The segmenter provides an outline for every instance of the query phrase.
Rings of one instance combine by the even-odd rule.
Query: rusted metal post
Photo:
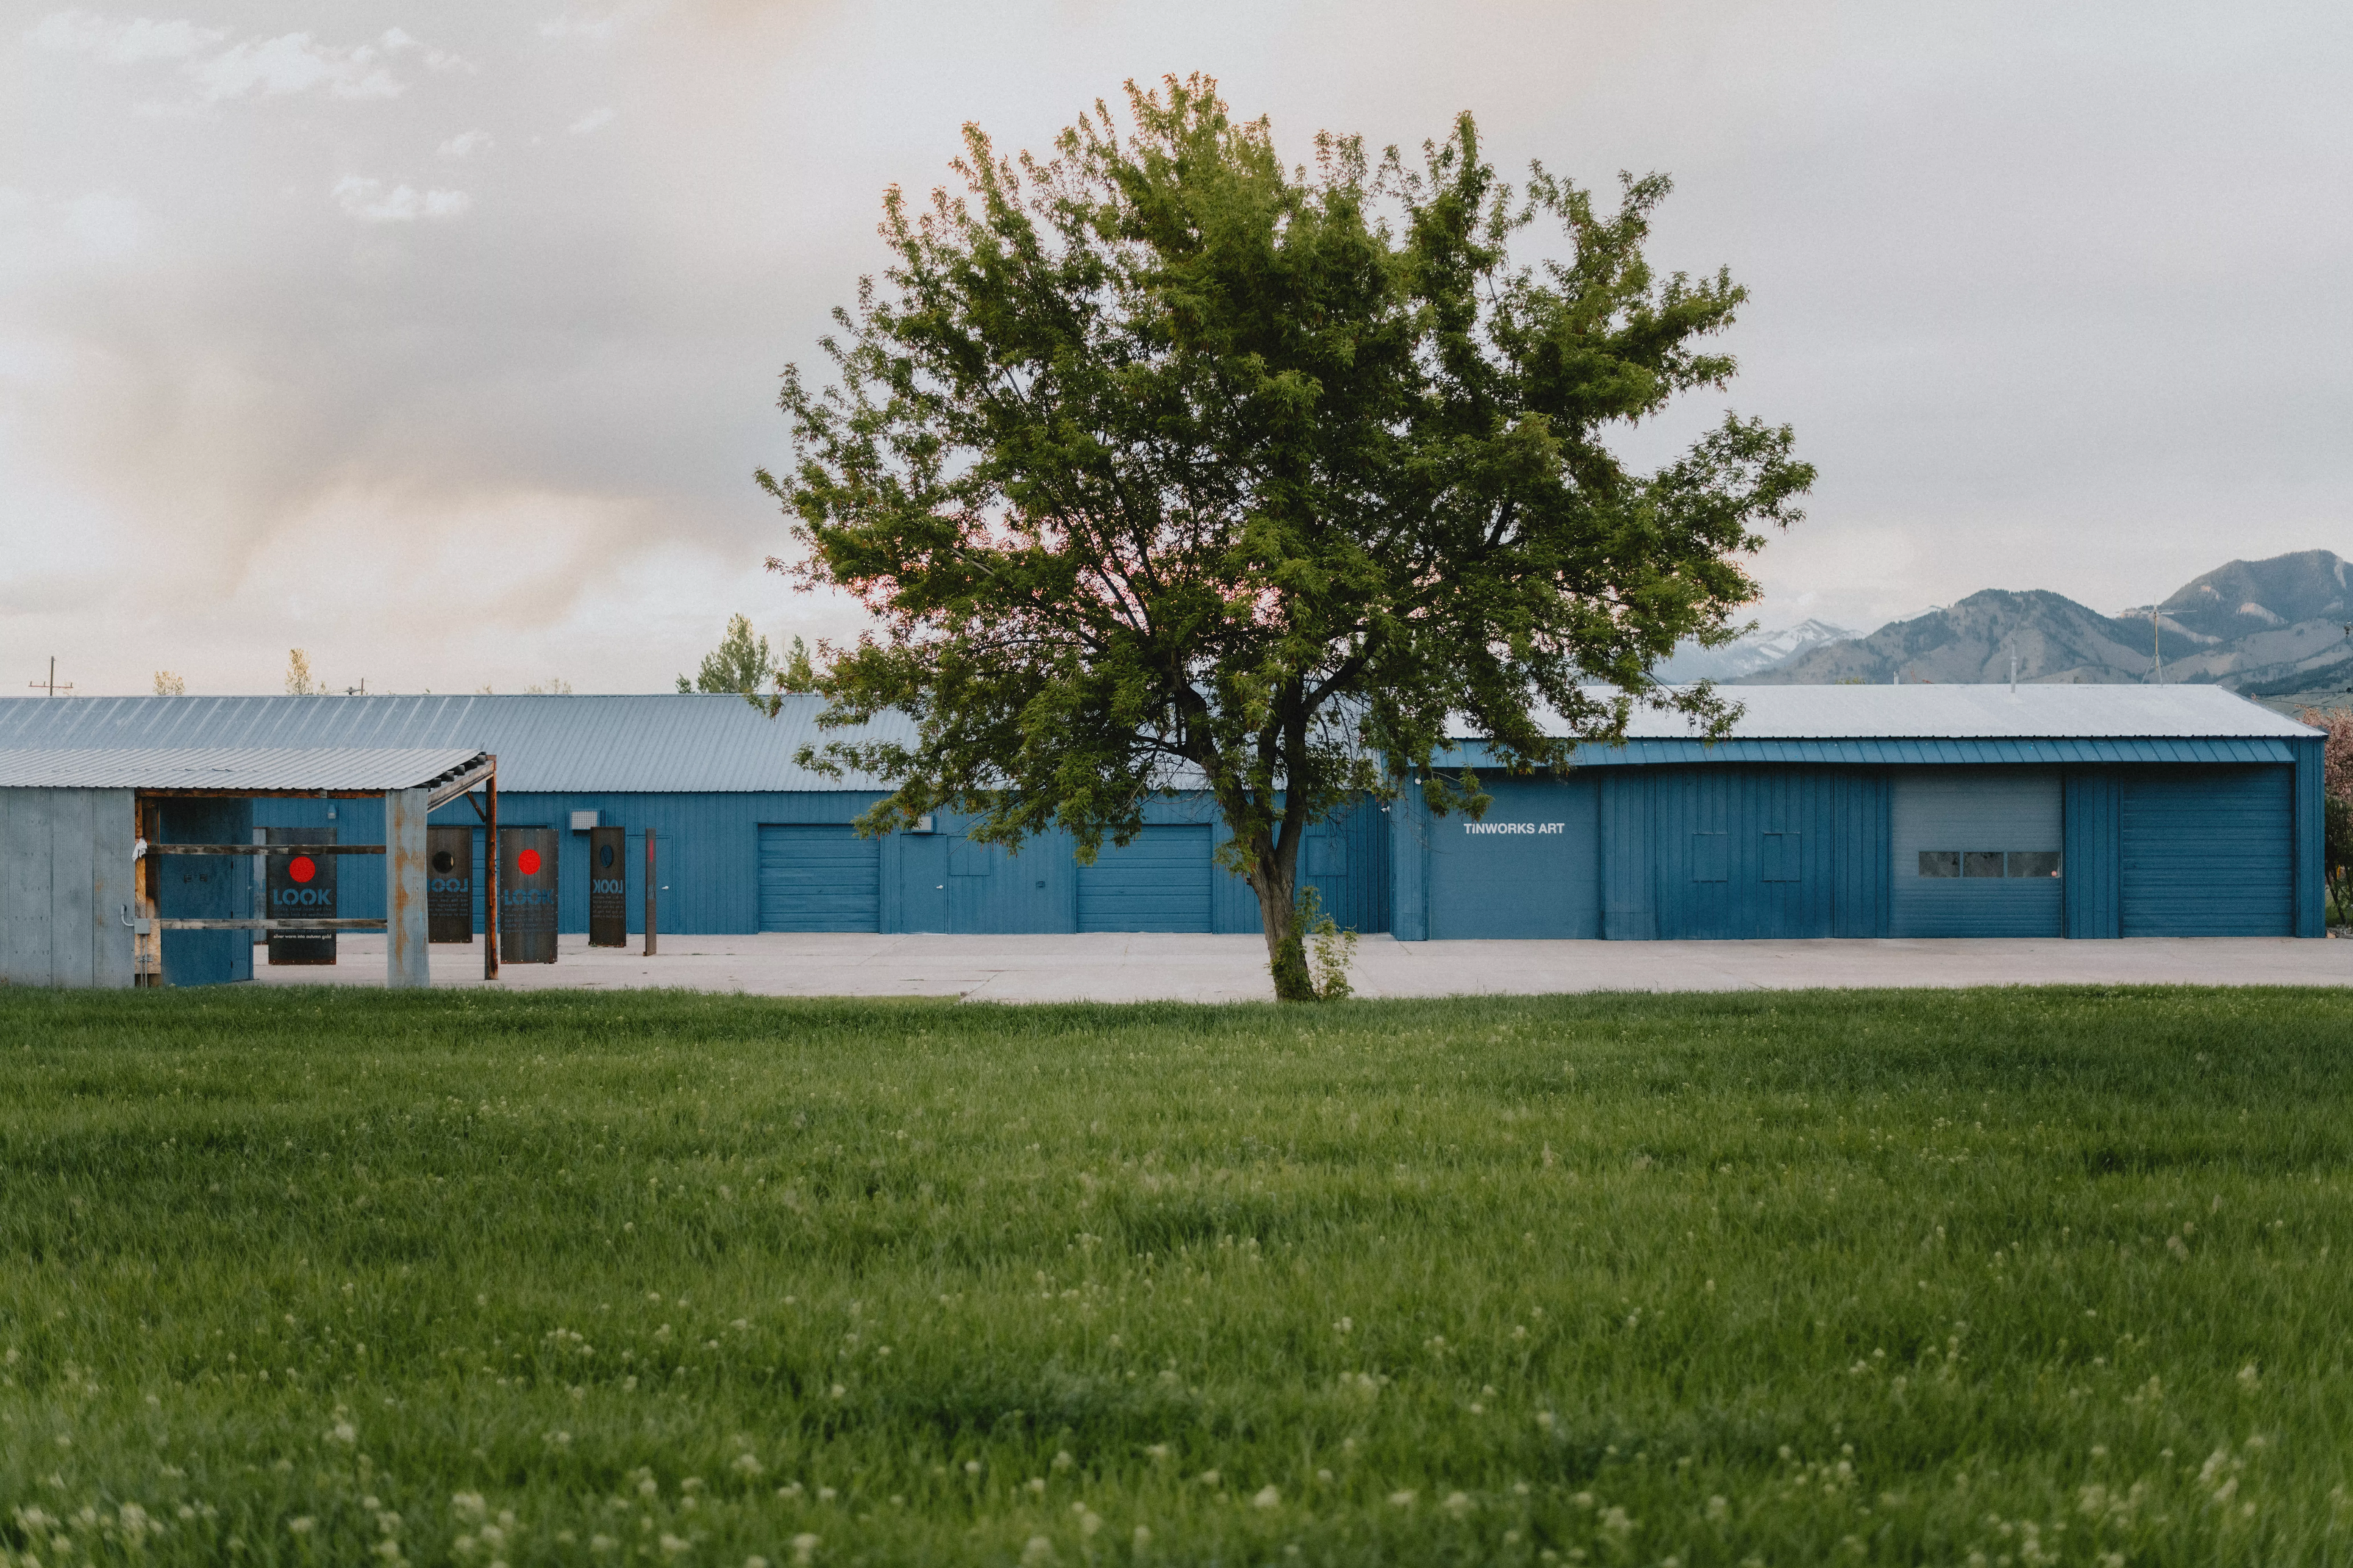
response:
[[[499,977],[500,956],[499,888],[498,869],[500,860],[498,793],[496,757],[491,755],[487,783],[484,929],[484,980],[494,981]]]
[[[385,806],[387,959],[387,986],[393,988],[427,988],[430,984],[427,935],[427,825],[430,795],[427,789],[410,789],[385,793]]]
[[[645,830],[644,915],[645,956],[655,956],[657,950],[657,870],[656,831],[649,826]]]

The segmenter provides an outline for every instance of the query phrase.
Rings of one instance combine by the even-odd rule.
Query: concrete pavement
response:
[[[1395,997],[1605,991],[1715,991],[2028,984],[2353,985],[2353,941],[2269,939],[2144,939],[2099,942],[2033,939],[1600,942],[1568,941],[1398,942],[1378,934],[1361,939],[1352,975],[1359,995]],[[1262,941],[1255,935],[1111,934],[989,936],[762,933],[754,935],[660,937],[659,956],[586,946],[585,937],[563,937],[555,965],[503,965],[498,987],[509,990],[675,988],[776,995],[931,996],[1007,1002],[1175,1000],[1217,1002],[1271,998]],[[384,937],[367,933],[341,937],[337,966],[256,968],[260,984],[385,984]],[[483,988],[479,939],[471,947],[434,946],[429,956],[436,988]]]

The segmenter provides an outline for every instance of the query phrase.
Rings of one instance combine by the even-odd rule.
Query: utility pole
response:
[[[56,676],[56,656],[50,656],[48,663],[48,675],[47,680],[36,680],[28,683],[29,688],[35,689],[45,689],[47,696],[53,698],[61,690],[69,692],[74,689],[71,683],[58,684]]]

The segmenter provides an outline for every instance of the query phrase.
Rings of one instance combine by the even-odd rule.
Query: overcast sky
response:
[[[275,691],[293,646],[338,688],[509,691],[558,676],[582,691],[664,689],[742,609],[771,636],[844,632],[847,617],[758,569],[785,531],[750,472],[789,457],[775,383],[883,256],[873,227],[883,186],[938,184],[966,120],[1031,148],[1126,79],[1204,69],[1299,154],[1321,128],[1416,146],[1468,108],[1507,171],[1530,160],[1608,189],[1621,168],[1673,176],[1651,253],[1666,268],[1730,268],[1755,295],[1730,342],[1743,374],[1637,446],[1651,450],[1732,407],[1791,424],[1822,475],[1807,521],[1758,559],[1768,626],[1816,615],[1858,628],[1989,586],[2052,588],[2106,610],[2148,602],[2221,561],[2322,546],[2353,556],[2353,9],[2339,4],[638,4],[571,11],[522,5],[139,0],[149,11],[7,1],[0,20],[0,686],[21,692],[51,656],[81,692],[141,692],[166,668],[199,692]]]

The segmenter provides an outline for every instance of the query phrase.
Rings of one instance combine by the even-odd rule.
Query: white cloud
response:
[[[464,191],[434,189],[420,192],[406,183],[388,188],[384,181],[348,174],[335,184],[331,192],[346,216],[365,223],[389,223],[456,218],[470,208],[473,199]]]
[[[467,131],[442,142],[438,149],[439,156],[453,159],[467,159],[495,145],[493,139],[487,132],[475,129]]]
[[[56,13],[28,30],[25,37],[38,47],[91,54],[111,64],[126,65],[153,60],[182,60],[184,72],[196,83],[198,104],[249,97],[272,97],[322,90],[343,99],[376,100],[397,97],[407,86],[388,68],[395,57],[412,56],[434,71],[473,71],[478,68],[460,56],[433,47],[394,26],[374,43],[344,47],[319,43],[307,32],[244,39],[225,49],[215,49],[228,34],[185,21],[119,20],[98,16],[77,9]],[[150,113],[186,112],[191,104],[146,106]]]
[[[219,42],[227,34],[183,20],[157,21],[142,18],[114,21],[75,9],[53,14],[27,31],[26,37],[33,45],[56,50],[92,53],[110,63],[129,64],[146,60],[186,58]]]
[[[343,48],[315,44],[308,33],[293,33],[265,40],[247,40],[208,59],[194,62],[187,68],[205,100],[213,101],[253,96],[270,97],[306,92],[322,87],[337,98],[361,100],[395,98],[406,89],[383,65],[381,53],[370,46]]]
[[[615,119],[615,110],[609,107],[601,107],[584,115],[568,126],[568,130],[575,134],[588,134],[599,130]]]
[[[396,26],[386,31],[379,41],[382,48],[388,54],[397,55],[408,50],[419,51],[426,65],[435,71],[462,70],[474,73],[478,68],[473,63],[456,54],[432,47]]]

